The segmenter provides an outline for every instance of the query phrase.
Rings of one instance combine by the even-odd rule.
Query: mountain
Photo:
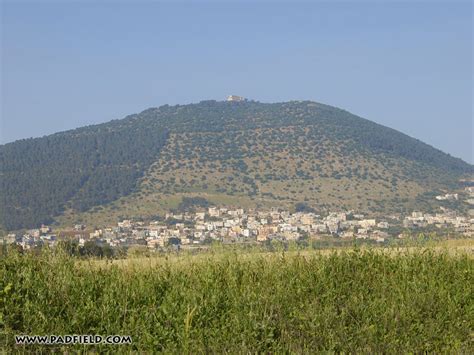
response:
[[[250,207],[293,206],[298,203],[318,209],[357,209],[363,211],[400,211],[413,206],[428,206],[435,192],[455,186],[459,178],[474,171],[472,165],[397,131],[359,117],[341,109],[310,101],[297,101],[278,103],[203,101],[195,104],[151,108],[123,119],[63,132],[39,138],[21,140],[0,146],[0,225],[7,230],[33,227],[43,223],[61,223],[111,221],[119,216],[135,217],[156,215],[167,209],[178,207],[183,197],[197,197],[214,204]]]

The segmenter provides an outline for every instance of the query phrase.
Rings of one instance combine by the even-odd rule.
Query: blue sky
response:
[[[340,107],[371,120],[399,130],[473,164],[472,17],[472,2],[384,2],[380,1],[362,2],[353,0],[349,2],[192,2],[82,2],[2,1],[1,101],[0,144],[27,137],[35,137],[85,125],[103,122],[164,104],[183,104],[208,99],[222,100],[229,94],[236,94],[264,102],[275,102],[299,99],[308,99]]]

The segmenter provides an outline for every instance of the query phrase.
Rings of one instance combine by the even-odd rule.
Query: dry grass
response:
[[[158,266],[171,265],[174,267],[186,267],[191,264],[213,262],[220,262],[230,256],[237,256],[241,260],[249,260],[256,257],[260,257],[266,259],[285,257],[302,257],[306,259],[317,258],[322,256],[327,257],[356,250],[361,253],[374,253],[394,257],[401,257],[411,254],[430,252],[455,256],[463,255],[474,259],[474,239],[453,239],[451,240],[439,241],[431,243],[427,246],[416,247],[412,246],[392,248],[363,246],[357,249],[351,248],[331,248],[315,250],[308,249],[284,251],[280,252],[269,252],[258,247],[242,249],[238,247],[208,247],[196,252],[187,252],[159,254],[150,254],[147,256],[142,256],[128,257],[124,259],[100,260],[95,259],[79,260],[77,263],[79,267],[93,268],[97,269],[115,267],[134,272],[143,268],[154,268]]]

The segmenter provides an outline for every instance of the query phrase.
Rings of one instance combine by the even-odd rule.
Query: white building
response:
[[[227,101],[232,102],[241,102],[246,100],[245,98],[240,96],[234,95],[230,95],[228,96],[227,97]]]

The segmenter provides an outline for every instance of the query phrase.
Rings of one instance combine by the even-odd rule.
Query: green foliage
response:
[[[132,336],[133,345],[113,347],[113,352],[230,353],[298,353],[341,352],[396,353],[443,352],[472,353],[471,334],[474,324],[473,284],[473,260],[467,256],[453,256],[428,251],[395,255],[374,251],[355,250],[326,256],[278,253],[271,256],[228,254],[205,259],[188,259],[180,263],[163,261],[159,266],[124,269],[109,265],[98,267],[94,260],[77,265],[77,260],[60,253],[38,255],[12,253],[0,260],[0,316],[3,338],[0,342],[4,352],[18,351],[13,339],[14,334],[120,334]],[[111,350],[110,345],[70,346],[74,349],[101,352]],[[66,347],[37,346],[24,347],[25,351],[66,351]]]
[[[178,210],[182,212],[186,212],[193,211],[200,208],[206,208],[210,206],[210,204],[208,200],[204,198],[200,197],[184,197],[178,206]]]
[[[386,179],[388,190],[404,180],[416,181],[424,186],[434,183],[445,186],[454,182],[463,174],[473,172],[473,166],[399,132],[358,117],[340,109],[308,101],[267,104],[250,101],[239,103],[204,101],[198,104],[169,106],[149,109],[121,120],[60,133],[40,138],[23,140],[0,146],[0,225],[7,230],[36,226],[42,223],[50,223],[66,209],[71,208],[76,212],[86,211],[137,191],[140,179],[158,159],[162,163],[152,167],[156,173],[153,180],[160,192],[168,194],[192,189],[253,196],[259,193],[260,185],[273,181],[310,181],[320,178],[341,181],[346,178],[371,181]],[[175,175],[164,181],[163,175],[185,166],[184,160],[193,158],[190,169],[208,169],[200,176],[193,176],[193,183]],[[365,166],[344,166],[347,161],[355,162],[369,158],[380,165],[375,172]],[[163,147],[171,134],[179,136],[178,141],[165,155]],[[283,170],[276,170],[274,163],[283,159],[289,163]],[[382,177],[381,170],[398,175],[397,179]],[[290,199],[272,191],[279,200]],[[221,183],[209,181],[222,176]],[[223,174],[229,171],[233,180],[228,183],[229,176]]]
[[[9,230],[25,227],[33,227],[43,223],[52,223],[53,217],[69,206],[79,211],[85,211],[92,207],[112,201],[133,191],[138,178],[143,175],[144,170],[153,162],[166,140],[166,130],[160,128],[151,129],[142,123],[128,119],[123,121],[113,121],[107,124],[88,127],[40,138],[23,140],[0,146],[0,224]]]
[[[295,205],[295,212],[303,212],[307,213],[314,212],[316,211],[305,203],[304,202],[300,202],[296,204]]]
[[[82,247],[77,241],[67,240],[61,240],[58,244],[58,249],[70,256],[92,257],[107,258],[112,258],[116,254],[120,254],[120,250],[114,251],[108,244],[100,245],[94,240],[86,241]]]

